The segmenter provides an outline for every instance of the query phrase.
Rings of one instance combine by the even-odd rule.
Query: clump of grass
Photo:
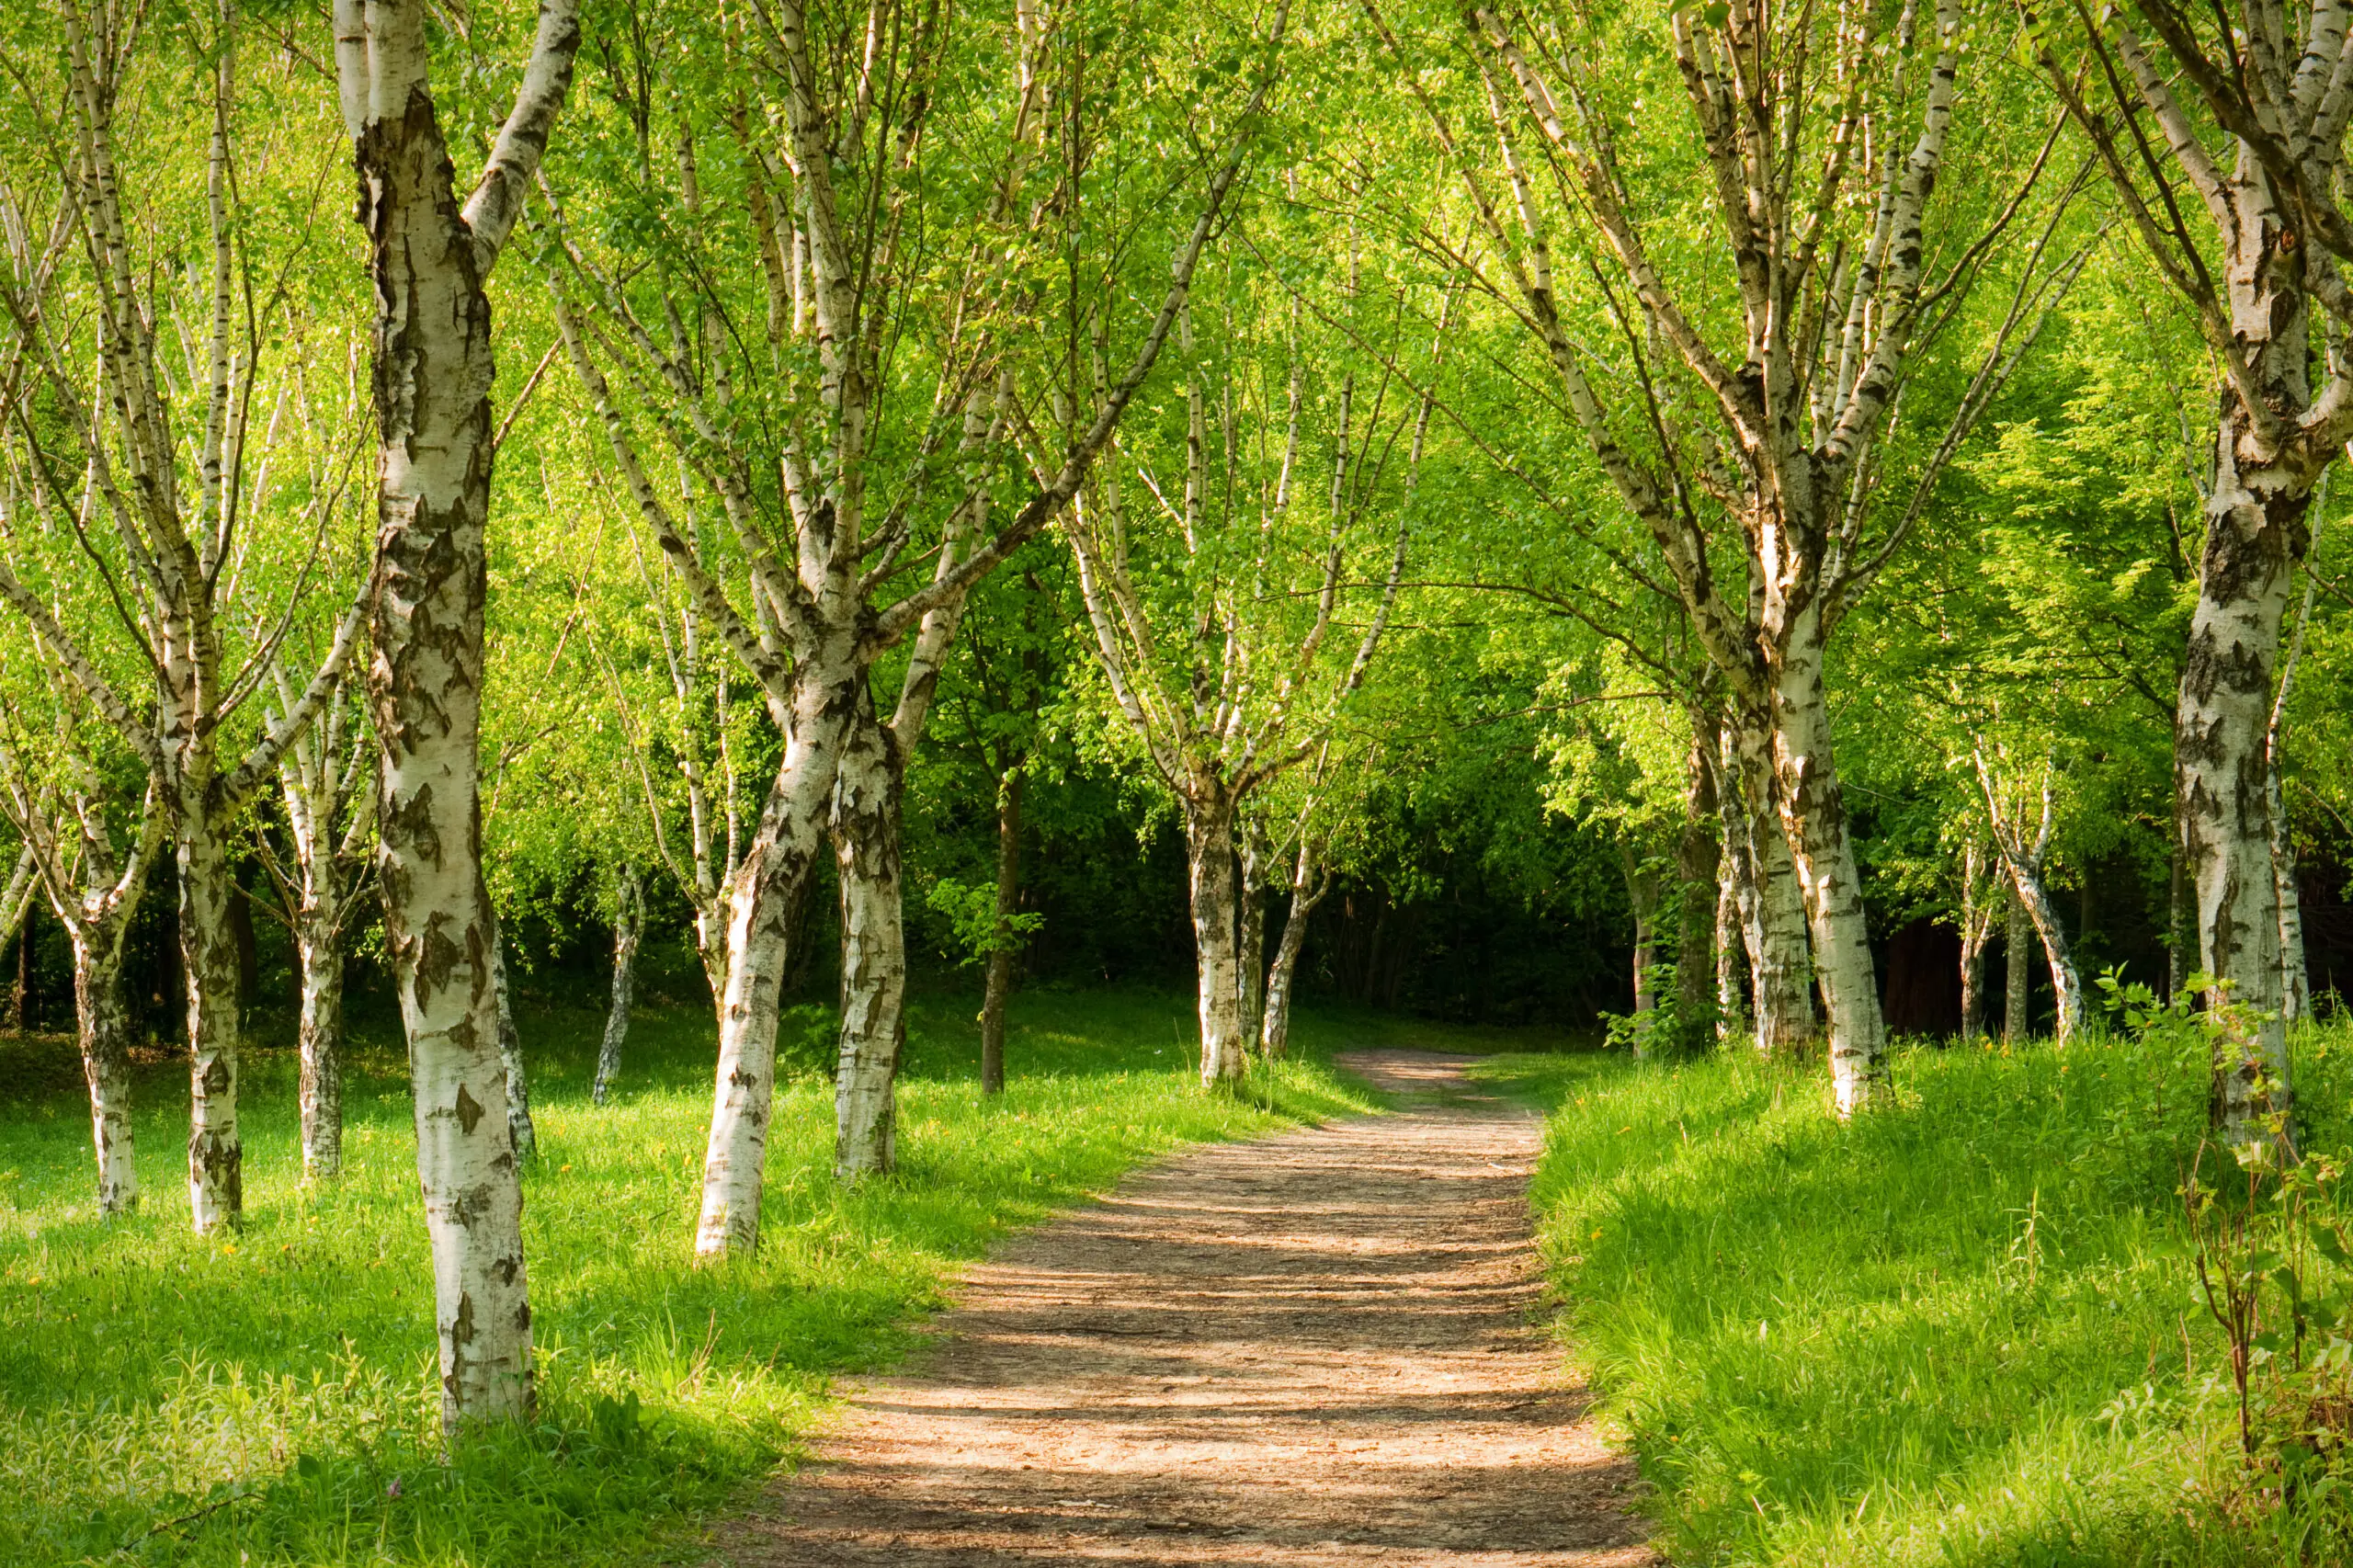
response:
[[[634,1562],[680,1538],[682,1521],[775,1465],[823,1405],[828,1375],[884,1364],[910,1342],[912,1325],[989,1241],[1111,1184],[1125,1169],[1186,1141],[1249,1136],[1369,1103],[1313,1059],[1262,1072],[1250,1097],[1201,1094],[1172,1031],[1188,1011],[1182,998],[1116,994],[1025,999],[1017,1017],[1008,1093],[985,1102],[968,1066],[978,1053],[966,1006],[915,1010],[903,1093],[900,1175],[846,1195],[830,1182],[831,1085],[806,1074],[781,1091],[771,1134],[762,1247],[755,1261],[698,1270],[689,1257],[713,1044],[699,1011],[641,1013],[615,1100],[596,1108],[586,1092],[602,1017],[580,1011],[526,1017],[541,1154],[526,1177],[526,1236],[540,1370],[538,1422],[441,1455],[430,1276],[417,1195],[412,1124],[397,1042],[382,1036],[356,1049],[347,1090],[347,1176],[323,1192],[300,1188],[291,1058],[254,1051],[243,1085],[248,1223],[231,1240],[189,1236],[181,1184],[186,1080],[160,1062],[138,1085],[142,1213],[109,1221],[92,1211],[85,1119],[69,1082],[9,1108],[0,1126],[0,1563],[414,1564],[466,1568]]]
[[[2205,1124],[2205,1071],[2162,1042],[2093,1038],[2071,1048],[1908,1049],[1895,1059],[1892,1103],[1842,1126],[1828,1115],[1822,1074],[1740,1053],[1646,1066],[1603,1055],[1493,1058],[1477,1071],[1556,1104],[1534,1190],[1544,1256],[1563,1308],[1563,1330],[1654,1483],[1662,1547],[1677,1564],[2213,1565],[2308,1561],[2282,1541],[2308,1525],[2245,1503],[2225,1347],[2197,1294],[2179,1188]],[[2297,1052],[2310,1148],[2345,1147],[2353,1030],[2307,1031]]]

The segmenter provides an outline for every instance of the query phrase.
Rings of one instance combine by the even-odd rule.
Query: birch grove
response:
[[[1994,203],[1979,234],[1952,240],[1930,211],[1962,77],[1961,6],[1947,0],[1931,12],[1907,5],[1891,26],[1863,12],[1674,11],[1667,38],[1712,192],[1703,215],[1728,248],[1735,333],[1712,332],[1711,296],[1677,274],[1629,184],[1608,85],[1592,75],[1570,30],[1530,32],[1502,14],[1473,7],[1461,22],[1483,86],[1475,131],[1422,87],[1414,89],[1488,244],[1486,286],[1538,341],[1569,412],[1625,506],[1651,534],[1699,642],[1727,683],[1745,752],[1769,752],[1772,798],[1799,878],[1828,1024],[1835,1101],[1843,1115],[1868,1102],[1883,1078],[1885,1042],[1847,810],[1834,761],[1824,662],[1830,634],[1902,544],[1944,469],[2077,267],[2032,242],[2006,319],[1901,499],[1881,498],[1898,388],[1923,356],[1937,352],[1944,302],[1969,290],[1985,249],[2016,218],[2026,195]],[[1619,409],[1575,338],[1553,258],[1564,229],[1591,232],[1623,278],[1596,281],[1649,391]],[[1742,547],[1747,583],[1719,585],[1718,538]],[[1404,48],[1377,8],[1368,10],[1393,53]],[[2025,178],[2029,189],[2051,151],[2048,139]],[[1473,135],[1493,142],[1492,162],[1474,149]]]
[[[11,421],[6,552],[0,554],[0,595],[150,776],[176,852],[192,1096],[187,1177],[193,1226],[201,1234],[236,1226],[242,1215],[243,1156],[238,1117],[240,971],[229,927],[233,824],[339,682],[361,628],[355,606],[278,722],[243,744],[247,711],[278,662],[322,539],[335,527],[340,490],[334,454],[299,438],[295,426],[334,414],[313,395],[299,355],[268,352],[298,308],[283,288],[256,298],[239,166],[268,156],[243,138],[235,14],[225,3],[205,19],[201,221],[187,234],[158,232],[144,193],[165,177],[119,135],[119,108],[142,93],[142,15],[68,2],[59,8],[65,72],[48,192],[10,189],[11,275],[3,301],[20,394],[43,398],[63,419]],[[104,609],[58,592],[65,549],[111,562]],[[277,490],[307,491],[296,538],[263,534],[259,515],[286,503]],[[156,252],[197,244],[205,261],[178,275],[153,267]],[[135,663],[112,657],[112,643],[136,650]]]
[[[735,170],[723,188],[706,179],[692,120],[666,124],[678,210],[692,221],[725,190],[752,255],[716,256],[697,279],[743,279],[756,306],[757,347],[722,332],[728,300],[706,280],[691,319],[676,303],[697,285],[675,271],[659,276],[662,296],[632,292],[556,206],[565,265],[550,288],[570,358],[645,528],[710,629],[757,686],[785,752],[728,894],[727,979],[697,1252],[709,1257],[755,1248],[774,1078],[777,991],[790,925],[829,832],[841,874],[846,978],[837,1092],[836,1175],[849,1181],[892,1167],[892,1095],[904,982],[896,832],[898,783],[966,594],[1067,504],[1154,366],[1244,155],[1247,131],[1272,83],[1268,58],[1199,183],[1199,212],[1176,236],[1165,289],[1093,423],[1072,434],[999,513],[986,471],[1019,391],[1017,326],[1034,306],[1016,270],[986,260],[1048,243],[1053,191],[1086,176],[1074,122],[1051,159],[1041,51],[1069,20],[1026,8],[974,113],[998,147],[986,185],[955,193],[948,255],[967,262],[935,282],[911,252],[943,97],[937,77],[955,40],[943,17],[886,6],[873,17],[892,43],[844,75],[833,30],[869,23],[783,6],[729,43],[764,62],[719,127]],[[744,584],[648,476],[647,443],[658,439],[694,477],[693,504],[734,547]],[[918,366],[885,358],[884,324],[919,301],[935,328]],[[735,399],[758,396],[806,409],[780,447],[729,412]],[[891,720],[879,712],[870,672],[904,641],[910,648]],[[644,403],[633,410],[615,392],[607,365],[626,367]],[[655,111],[639,99],[629,133],[650,146]],[[875,484],[887,462],[906,465],[895,487]],[[927,553],[928,581],[901,575]],[[1278,9],[1267,54],[1279,48],[1284,14]],[[936,469],[961,471],[937,497]]]

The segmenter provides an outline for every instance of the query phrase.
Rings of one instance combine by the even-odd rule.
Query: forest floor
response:
[[[1627,1507],[1636,1472],[1605,1443],[1544,1325],[1526,1189],[1543,1129],[1537,1111],[1466,1082],[1467,1057],[1384,1050],[1345,1052],[1335,1060],[1395,1097],[1397,1112],[1189,1151],[1126,1180],[1107,1199],[1050,1222],[966,1273],[957,1307],[935,1321],[936,1340],[902,1372],[858,1387],[804,1468],[710,1538],[724,1560],[744,1568],[869,1564],[931,1568],[1108,1560],[1146,1568],[1179,1564],[1628,1565],[1653,1560]]]

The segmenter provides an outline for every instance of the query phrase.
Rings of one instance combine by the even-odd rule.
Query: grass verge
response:
[[[1016,1006],[1008,1093],[984,1102],[968,1066],[978,1053],[967,1004],[915,1009],[902,1092],[901,1174],[847,1195],[831,1183],[831,1085],[806,1070],[781,1091],[770,1136],[763,1244],[756,1260],[701,1270],[690,1266],[690,1237],[710,1094],[711,1026],[698,1011],[641,1013],[619,1093],[600,1109],[586,1094],[602,1015],[558,1011],[525,1018],[541,1155],[526,1176],[526,1238],[540,1372],[539,1420],[440,1461],[432,1299],[403,1060],[392,1039],[357,1041],[347,1087],[347,1176],[324,1192],[300,1188],[290,1054],[250,1052],[242,1089],[248,1222],[233,1240],[199,1241],[186,1232],[184,1070],[157,1062],[137,1085],[142,1212],[108,1222],[93,1212],[86,1120],[67,1041],[18,1042],[0,1069],[11,1091],[0,1135],[0,1563],[354,1564],[483,1568],[639,1562],[695,1555],[690,1518],[778,1463],[824,1404],[828,1376],[887,1363],[966,1261],[995,1239],[1108,1186],[1129,1167],[1188,1141],[1245,1137],[1370,1104],[1310,1054],[1256,1075],[1246,1096],[1207,1096],[1190,1084],[1189,1008],[1182,997],[1103,993],[1025,998]],[[782,1059],[809,1061],[826,1042],[813,1010],[790,1023]]]
[[[1543,1256],[1563,1304],[1562,1332],[1654,1483],[1660,1546],[1677,1565],[2171,1565],[2176,1568],[2324,1561],[2285,1537],[2306,1526],[2251,1504],[2235,1483],[2234,1414],[2223,1343],[2199,1297],[2177,1188],[2204,1122],[2205,1085],[2200,1065],[2133,1041],[2101,1039],[2058,1048],[1908,1050],[1895,1059],[1893,1103],[1842,1127],[1830,1116],[1821,1071],[1730,1054],[1682,1064],[1639,1065],[1604,1055],[1495,1057],[1473,1070],[1501,1086],[1555,1104],[1534,1189]],[[2353,1030],[2306,1033],[2297,1062],[2309,1150],[2345,1149]]]

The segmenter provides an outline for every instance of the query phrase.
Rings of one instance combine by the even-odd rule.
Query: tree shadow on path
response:
[[[1397,1111],[1249,1142],[1198,1149],[1131,1178],[1103,1201],[1051,1222],[972,1271],[934,1346],[903,1375],[870,1381],[806,1468],[716,1534],[723,1560],[743,1568],[979,1568],[1075,1561],[1147,1568],[1225,1564],[1628,1565],[1654,1561],[1625,1506],[1636,1474],[1601,1438],[1536,1319],[1541,1289],[1529,1243],[1526,1175],[1540,1146],[1540,1119],[1467,1083],[1463,1057],[1381,1050],[1337,1058],[1393,1099]]]

